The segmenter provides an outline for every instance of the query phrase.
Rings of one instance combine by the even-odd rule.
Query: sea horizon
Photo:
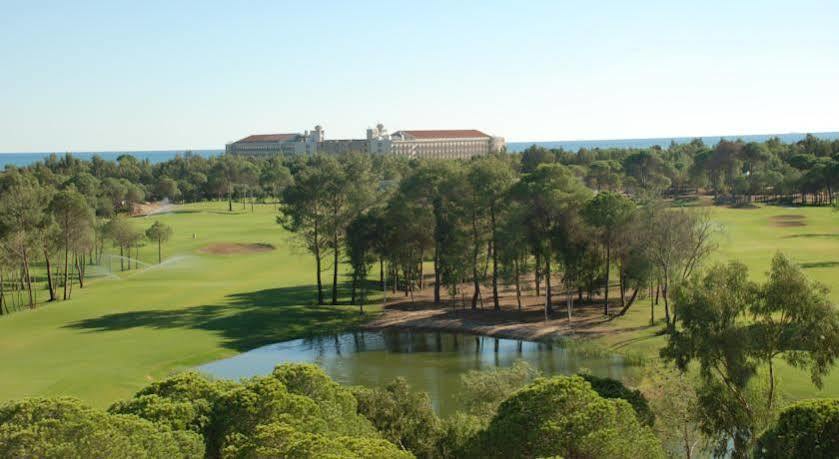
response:
[[[581,149],[636,148],[650,148],[654,146],[668,147],[671,143],[680,144],[688,143],[695,139],[700,139],[707,145],[712,145],[721,140],[735,140],[740,139],[747,142],[762,142],[777,136],[783,143],[792,143],[803,140],[808,133],[822,139],[834,140],[839,138],[839,131],[831,132],[769,134],[670,137],[615,139],[585,140],[529,141],[507,142],[507,152],[518,153],[534,145],[550,149],[562,149],[575,152]],[[36,163],[52,155],[62,156],[68,153],[77,158],[89,160],[95,155],[107,160],[114,160],[123,155],[130,155],[140,160],[148,160],[153,164],[167,161],[179,155],[190,154],[205,157],[211,157],[223,154],[224,149],[175,149],[171,150],[132,150],[118,151],[114,150],[92,151],[16,152],[0,152],[0,168],[4,168],[8,165],[23,167]]]

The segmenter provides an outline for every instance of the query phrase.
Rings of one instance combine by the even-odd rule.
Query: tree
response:
[[[674,456],[680,456],[690,459],[700,449],[702,437],[699,427],[700,416],[696,413],[699,411],[698,398],[693,382],[688,375],[670,366],[666,366],[658,362],[645,367],[645,373],[640,389],[655,414],[657,422],[653,426],[664,446],[672,452]]]
[[[623,226],[631,220],[636,205],[630,200],[617,193],[604,192],[596,195],[583,209],[583,216],[588,223],[600,231],[603,245],[606,250],[606,259],[604,295],[604,314],[609,315],[609,306],[608,302],[610,285],[609,280],[611,257],[611,250],[616,238]]]
[[[754,456],[761,459],[828,458],[834,457],[839,449],[839,399],[825,399],[821,400],[809,400],[798,402],[786,408],[782,411],[776,424],[761,435],[754,451]]]
[[[61,397],[52,399],[44,398],[31,398],[20,401],[8,402],[0,406],[0,457],[36,457],[51,458],[74,457],[171,457],[204,458],[204,448],[200,437],[195,433],[161,427],[146,420],[131,416],[109,414],[86,406],[73,398]]]
[[[162,263],[162,248],[161,250],[162,243],[168,241],[174,232],[171,227],[156,220],[145,232],[146,237],[151,241],[156,242],[158,246],[158,263]]]
[[[658,280],[665,305],[665,317],[668,327],[672,329],[675,325],[677,312],[673,310],[671,318],[670,299],[671,287],[688,279],[714,249],[716,245],[713,238],[717,231],[707,212],[682,209],[669,209],[659,202],[650,202],[643,208],[642,226],[646,235],[646,255]]]
[[[322,262],[322,251],[327,247],[326,208],[327,193],[322,185],[326,180],[319,168],[315,167],[313,159],[304,164],[296,174],[294,184],[286,188],[283,192],[283,200],[282,209],[276,221],[286,229],[296,234],[303,244],[315,256],[316,266],[317,302],[323,305]]]
[[[157,186],[155,192],[159,198],[167,198],[173,200],[175,200],[180,197],[181,193],[178,187],[178,183],[174,179],[167,177],[161,177],[158,181]]]
[[[508,162],[495,157],[489,157],[485,159],[475,160],[470,166],[467,177],[476,197],[475,202],[478,212],[483,211],[488,213],[489,218],[490,240],[492,256],[492,285],[494,310],[500,310],[498,290],[498,265],[499,239],[498,234],[499,224],[498,219],[506,202],[504,198],[513,184],[515,179],[514,173]]]
[[[42,225],[48,197],[42,188],[28,178],[18,175],[11,179],[12,185],[4,186],[0,195],[0,235],[2,239],[3,249],[19,260],[28,294],[28,300],[30,308],[35,308],[35,298],[32,283],[31,266],[38,242],[37,229]]]
[[[68,300],[69,270],[68,264],[70,251],[76,253],[82,244],[89,243],[93,228],[93,214],[84,197],[73,189],[59,191],[52,199],[49,209],[60,229],[62,245],[64,252],[64,263],[63,299]],[[82,283],[81,271],[79,274],[80,284]]]
[[[268,195],[277,199],[281,198],[283,190],[293,183],[293,177],[288,169],[281,161],[279,157],[272,157],[262,170],[259,179],[259,183]]]
[[[640,424],[630,403],[620,399],[611,400],[600,397],[585,380],[578,376],[568,377],[541,378],[516,392],[501,404],[496,415],[485,430],[479,434],[473,450],[485,457],[608,457],[617,458],[664,457],[662,447],[649,428]]]
[[[381,236],[379,233],[382,222],[378,215],[362,214],[355,218],[348,226],[346,240],[348,258],[353,269],[353,301],[354,303],[356,287],[360,287],[361,293],[359,307],[362,313],[366,302],[367,280],[369,269],[375,261],[374,256],[378,240]]]
[[[667,345],[662,351],[662,357],[675,362],[683,372],[691,362],[698,362],[702,380],[699,401],[703,432],[718,440],[718,450],[724,450],[729,439],[733,440],[735,455],[744,456],[749,453],[759,432],[768,422],[776,408],[777,386],[774,363],[779,357],[795,368],[810,370],[811,382],[819,388],[839,355],[839,313],[831,305],[827,288],[806,278],[799,267],[784,255],[777,253],[773,259],[767,282],[762,285],[749,281],[746,266],[736,262],[714,267],[703,277],[695,277],[677,289],[675,299],[682,313],[682,327],[671,333]]]
[[[428,394],[411,391],[409,386],[403,378],[398,378],[381,388],[371,388],[359,387],[353,388],[353,393],[358,402],[358,412],[368,419],[387,440],[409,451],[418,457],[433,457],[436,444],[442,432],[441,422],[433,410]]]
[[[533,252],[537,259],[537,272],[540,259],[543,264],[546,284],[545,295],[545,313],[546,319],[552,312],[551,270],[554,254],[553,235],[568,216],[578,213],[591,193],[567,167],[557,164],[540,165],[533,173],[525,175],[511,190],[511,196],[524,210],[523,221],[528,224],[523,230],[527,233]]]

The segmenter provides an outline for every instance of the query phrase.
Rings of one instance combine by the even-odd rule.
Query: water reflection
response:
[[[231,358],[202,365],[199,370],[220,378],[236,379],[270,373],[275,365],[285,362],[304,362],[317,363],[334,379],[344,384],[382,385],[399,376],[404,377],[415,388],[429,393],[437,410],[442,414],[448,414],[459,408],[455,396],[460,388],[460,375],[468,370],[510,366],[518,359],[524,360],[547,374],[572,374],[585,369],[597,375],[623,380],[629,370],[620,356],[590,356],[556,344],[438,332],[390,331],[379,332],[358,331],[338,335],[288,341],[258,348]]]

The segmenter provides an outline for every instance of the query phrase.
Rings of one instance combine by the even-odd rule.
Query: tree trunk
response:
[[[337,232],[333,236],[333,273],[332,298],[331,302],[333,306],[338,304],[338,268],[339,256],[338,237]]]
[[[622,308],[619,314],[621,316],[623,316],[633,304],[637,296],[639,289],[640,288],[635,288],[633,291],[632,295],[630,296],[629,300]]]
[[[518,309],[520,313],[522,309],[521,297],[520,278],[520,273],[518,255],[513,259],[515,274],[514,272],[515,278],[516,296]]]
[[[52,275],[50,259],[49,254],[46,248],[44,248],[44,252],[46,267],[46,272],[48,284],[48,288],[50,296],[50,302],[55,301],[56,299],[56,291],[55,286],[53,282]]]
[[[440,304],[440,290],[441,278],[440,267],[439,250],[438,243],[439,242],[435,241],[434,254],[434,274],[435,278],[434,293],[434,304]]]
[[[387,291],[386,290],[384,267],[383,257],[379,257],[380,281],[380,285],[383,292]]]
[[[535,292],[537,297],[540,296],[540,284],[541,264],[540,255],[537,250],[534,255],[535,255],[535,267],[534,271],[535,287]]]
[[[26,279],[26,283],[28,291],[29,301],[29,305],[32,310],[35,306],[34,294],[33,296],[32,282],[29,267],[28,252],[24,249],[22,253],[23,255],[23,262],[24,274]]]
[[[477,309],[477,305],[480,294],[480,287],[478,267],[478,257],[480,248],[477,222],[477,218],[473,210],[472,219],[473,241],[472,263],[473,279],[473,294],[471,306],[473,310]]]
[[[498,292],[498,269],[497,252],[496,223],[495,210],[494,206],[490,206],[490,220],[492,235],[492,279],[493,301],[495,310],[500,311],[499,297]]]
[[[81,260],[77,253],[74,258],[75,258],[75,262],[78,278],[79,288],[84,288],[84,257],[82,254]]]
[[[653,298],[653,282],[651,278],[650,280],[649,294],[650,300],[650,325],[654,325],[655,321],[655,314]]]
[[[63,301],[68,299],[68,285],[69,273],[68,266],[69,244],[69,238],[65,232],[64,263],[64,274],[63,297]]]
[[[619,290],[621,306],[623,308],[626,306],[625,293],[626,288],[625,283],[625,274],[622,265],[619,269]]]
[[[315,220],[314,225],[314,247],[316,262],[316,268],[317,300],[319,305],[323,305],[323,291],[321,271],[321,257],[320,248],[319,231],[318,222],[319,221]]]
[[[606,268],[605,279],[604,302],[604,315],[609,315],[609,297],[610,263],[610,241],[607,241],[606,248]]]
[[[350,304],[356,304],[356,293],[358,278],[358,274],[357,274],[354,269],[351,288],[351,299]]]
[[[552,301],[551,273],[550,256],[546,256],[545,259],[545,307],[546,321],[548,316],[553,314]]]

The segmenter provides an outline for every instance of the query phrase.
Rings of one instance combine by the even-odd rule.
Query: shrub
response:
[[[382,388],[373,388],[357,387],[352,390],[358,402],[358,412],[368,419],[386,439],[405,448],[419,457],[431,457],[438,439],[442,433],[441,422],[433,410],[429,396],[425,393],[412,392],[403,378],[398,378]]]
[[[782,411],[775,426],[767,430],[759,439],[756,447],[755,456],[762,458],[833,458],[839,455],[839,399],[827,399],[825,400],[809,400],[793,404]]]

